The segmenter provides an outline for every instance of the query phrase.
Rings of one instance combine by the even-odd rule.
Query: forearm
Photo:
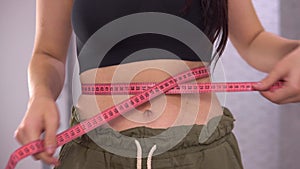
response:
[[[46,53],[34,53],[28,68],[28,78],[29,90],[30,98],[39,97],[48,97],[53,99],[56,100],[60,93],[63,87],[65,74],[65,63],[62,63],[64,62],[58,60]]]
[[[261,71],[265,72],[269,72],[277,63],[280,60],[288,54],[300,47],[300,41],[295,40],[291,40],[283,38],[268,32],[263,31],[257,35],[251,42],[248,46],[244,48],[240,47],[237,47],[239,54],[244,58],[246,62],[255,68]],[[239,46],[239,44],[234,44],[235,46]]]

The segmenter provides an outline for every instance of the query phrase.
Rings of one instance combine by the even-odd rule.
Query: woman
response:
[[[217,132],[211,133],[214,139],[210,138],[203,143],[195,143],[190,134],[186,136],[180,144],[186,146],[178,146],[152,158],[148,164],[144,164],[145,160],[129,157],[122,157],[112,154],[100,147],[94,146],[93,142],[89,140],[87,136],[82,137],[67,145],[62,150],[60,163],[53,155],[56,148],[55,134],[59,125],[59,114],[55,101],[61,91],[64,81],[66,54],[72,29],[71,20],[77,37],[77,46],[79,50],[93,33],[104,24],[92,19],[97,17],[104,19],[109,16],[115,16],[107,20],[112,20],[130,13],[150,11],[166,12],[180,16],[188,20],[200,28],[212,42],[218,44],[217,53],[221,54],[225,46],[228,32],[231,40],[243,58],[251,65],[260,71],[269,72],[275,69],[266,80],[256,87],[261,90],[265,90],[275,81],[282,79],[286,80],[284,88],[274,92],[263,92],[264,96],[275,102],[280,103],[299,101],[300,91],[292,86],[299,86],[299,72],[298,68],[300,54],[299,41],[284,39],[264,31],[256,15],[250,0],[242,1],[238,0],[202,1],[195,0],[191,1],[153,1],[149,2],[131,1],[129,5],[125,2],[98,2],[94,0],[68,0],[64,1],[58,0],[37,1],[37,16],[36,37],[33,55],[29,67],[29,84],[30,98],[27,111],[24,118],[16,132],[16,138],[21,144],[25,144],[40,137],[41,133],[45,131],[45,141],[46,151],[34,156],[49,164],[53,164],[62,168],[89,168],[140,167],[146,165],[155,168],[163,167],[166,162],[158,162],[163,158],[170,162],[163,168],[194,168],[198,167],[211,168],[242,168],[239,152],[237,144],[231,131],[233,119],[227,109],[223,110],[214,94],[201,94],[201,103],[192,96],[180,96],[180,95],[160,97],[137,108],[125,117],[121,117],[109,123],[110,127],[124,135],[133,137],[130,133],[138,137],[150,137],[163,131],[158,129],[171,127],[179,130],[183,126],[193,126],[190,132],[200,134],[203,125],[209,124],[214,117],[223,116],[219,124],[225,125],[226,131],[218,124],[218,132],[223,133],[216,136]],[[80,79],[82,84],[89,83],[112,83],[115,72],[119,70],[127,70],[136,75],[132,76],[123,75],[123,80],[134,82],[158,82],[184,70],[188,67],[190,69],[206,65],[209,60],[158,60],[150,59],[118,65],[110,64],[89,69],[80,72]],[[114,104],[112,96],[92,96],[81,95],[74,111],[80,118],[74,118],[73,122],[77,123],[92,116],[101,110],[110,107]],[[133,142],[137,146],[132,148],[138,155],[145,145],[141,146],[139,142]],[[97,165],[93,158],[104,159]],[[143,3],[148,4],[143,11],[139,8]],[[209,82],[209,78],[205,78],[196,81],[201,82]],[[189,113],[188,117],[180,114],[181,110]],[[173,5],[161,9],[162,3]],[[122,96],[114,96],[113,97],[121,100]],[[221,41],[217,42],[215,37],[220,37]],[[142,72],[139,67],[147,67]],[[161,109],[161,103],[165,103],[165,107]],[[199,16],[195,15],[195,11],[199,11]],[[108,141],[114,138],[107,137]],[[197,22],[198,17],[201,22]]]

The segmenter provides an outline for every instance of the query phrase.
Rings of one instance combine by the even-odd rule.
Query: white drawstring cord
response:
[[[137,147],[137,169],[142,169],[142,149],[140,144],[138,140],[135,140],[135,143]],[[151,164],[152,160],[152,157],[154,152],[157,148],[157,147],[155,144],[151,149],[148,155],[147,162],[147,169],[151,169],[152,168]]]
[[[142,149],[140,143],[136,140],[135,139],[135,143],[137,147],[137,169],[142,169]]]
[[[152,162],[152,158],[153,154],[157,147],[155,144],[151,149],[148,155],[147,162],[147,168],[150,169],[152,168],[151,163]]]

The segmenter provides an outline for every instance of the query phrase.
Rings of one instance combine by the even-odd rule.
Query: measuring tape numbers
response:
[[[235,92],[252,91],[256,91],[252,86],[258,82],[230,82],[224,83],[218,82],[216,83],[190,83],[180,84],[164,93],[167,94],[187,94],[198,93],[219,92]],[[141,93],[146,90],[156,85],[156,83],[146,83],[117,83],[111,84],[107,83],[95,84],[83,84],[81,90],[82,88],[82,94],[89,95],[110,95],[117,94],[115,95],[128,94],[133,95]],[[282,86],[282,82],[276,82],[270,89],[276,89]]]

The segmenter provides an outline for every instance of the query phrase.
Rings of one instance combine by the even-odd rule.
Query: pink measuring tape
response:
[[[230,82],[226,83],[196,83],[180,84],[164,93],[169,95],[174,94],[187,94],[197,93],[220,92],[235,92],[252,91],[256,91],[252,86],[258,82]],[[144,91],[149,89],[156,85],[156,83],[150,83],[132,83],[128,84],[123,83],[105,84],[86,84],[82,85],[82,94],[89,95],[111,95],[115,94],[117,95],[126,94],[133,95],[141,93]],[[279,82],[272,85],[272,89],[280,88],[283,84]]]
[[[133,94],[135,95],[118,104],[109,108],[87,120],[84,121],[70,128],[56,136],[58,147],[67,143],[110,121],[131,110],[164,93],[169,94],[212,92],[229,92],[250,91],[254,91],[252,85],[257,82],[212,83],[196,83],[184,84],[187,82],[197,79],[207,77],[209,76],[209,71],[204,67],[200,67],[179,74],[173,77],[171,77],[159,83],[143,83],[121,84],[123,83],[115,84],[86,84],[82,85],[82,94]],[[36,140],[21,147],[12,153],[5,169],[14,169],[17,163],[24,158],[44,151],[43,140]],[[271,87],[275,89],[281,87],[282,83],[279,82]]]

